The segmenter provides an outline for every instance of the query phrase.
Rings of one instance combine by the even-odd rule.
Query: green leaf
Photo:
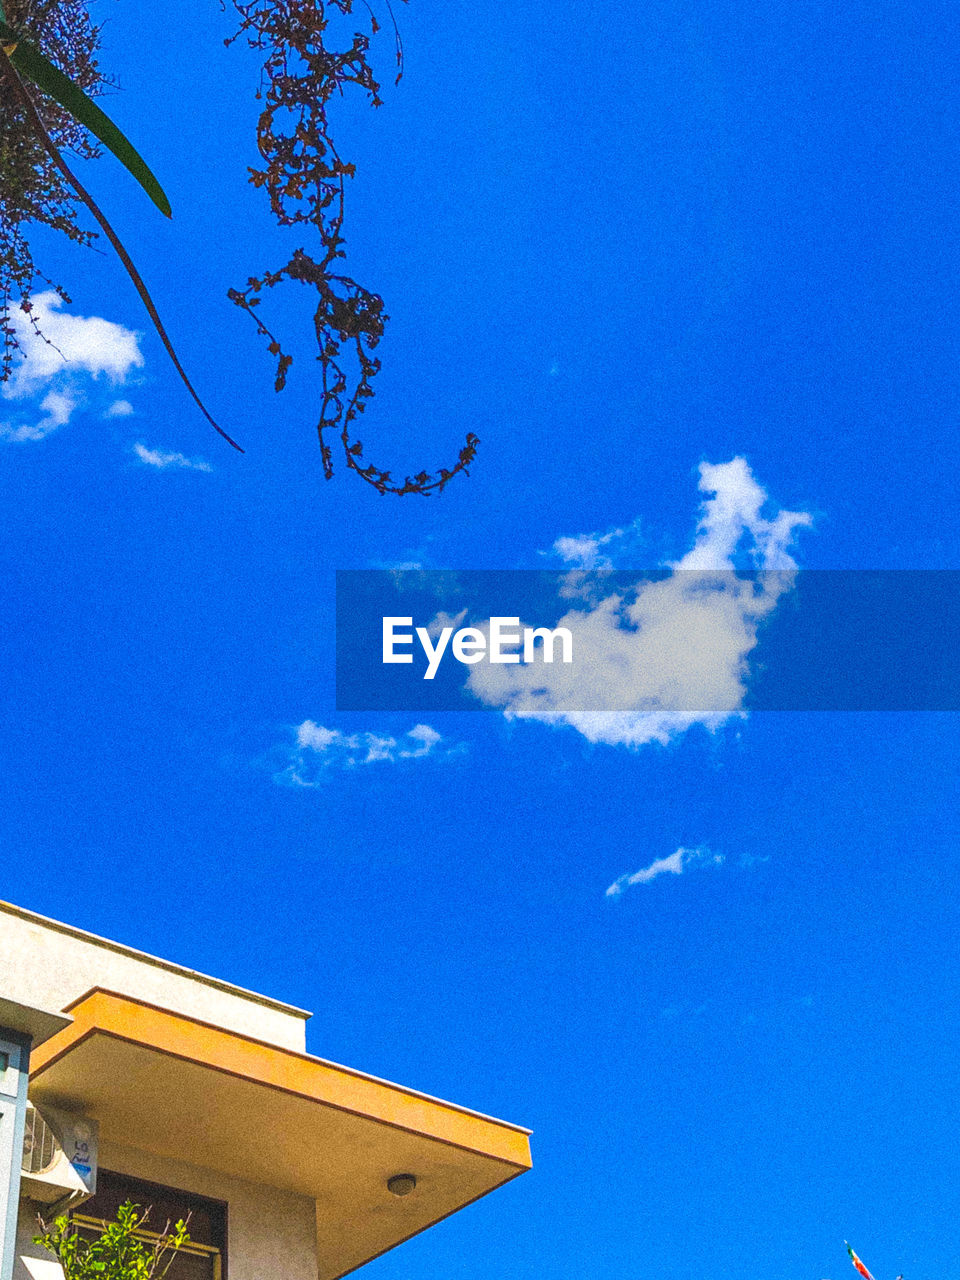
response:
[[[121,131],[93,101],[29,42],[19,38],[5,21],[0,21],[0,38],[5,43],[17,43],[10,60],[14,67],[68,111],[104,144],[129,171],[165,216],[172,217],[169,202],[159,183],[141,156]]]

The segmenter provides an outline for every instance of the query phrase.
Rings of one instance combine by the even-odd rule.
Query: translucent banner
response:
[[[954,571],[664,571],[342,571],[337,574],[337,709],[419,711],[498,709],[512,716],[562,720],[575,713],[625,713],[718,721],[748,710],[960,710],[960,572]]]

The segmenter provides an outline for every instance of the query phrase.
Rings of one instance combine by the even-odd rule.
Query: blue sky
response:
[[[142,270],[202,396],[248,452],[239,457],[209,429],[184,393],[113,259],[38,240],[87,326],[68,325],[69,368],[34,365],[0,407],[4,662],[0,818],[4,898],[314,1009],[310,1050],[534,1128],[535,1171],[368,1268],[372,1280],[541,1276],[809,1280],[847,1274],[846,1236],[880,1280],[960,1280],[960,1233],[955,1212],[960,1044],[956,716],[942,713],[759,713],[629,735],[500,714],[335,712],[334,571],[412,563],[435,569],[537,569],[564,539],[601,545],[627,567],[678,564],[705,535],[701,466],[740,459],[765,500],[756,520],[806,512],[788,552],[802,568],[956,569],[959,565],[956,10],[943,3],[653,3],[625,16],[607,5],[402,5],[407,74],[379,111],[337,102],[339,149],[357,164],[346,226],[350,270],[384,296],[391,319],[363,442],[394,473],[446,463],[470,430],[483,440],[477,465],[436,500],[382,498],[342,472],[325,484],[313,429],[317,392],[306,313],[282,309],[296,358],[288,391],[274,396],[269,358],[224,293],[295,249],[244,177],[254,152],[256,59],[221,44],[232,26],[215,4],[173,33],[165,10],[100,0],[105,63],[122,85],[106,105],[148,156],[175,206],[168,226],[109,159],[87,173]],[[389,38],[378,54],[390,84]]]

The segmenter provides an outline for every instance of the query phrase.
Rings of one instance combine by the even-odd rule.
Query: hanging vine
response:
[[[354,175],[354,166],[341,160],[331,136],[327,110],[331,97],[351,85],[363,92],[373,107],[381,105],[380,88],[367,58],[371,37],[357,32],[348,47],[335,51],[324,44],[331,10],[350,15],[354,0],[231,0],[240,18],[240,28],[227,45],[242,37],[265,55],[259,96],[263,102],[256,139],[263,166],[250,171],[250,181],[268,194],[272,213],[281,227],[310,226],[318,233],[320,249],[316,257],[299,247],[285,265],[249,279],[245,289],[230,289],[228,297],[251,316],[276,360],[275,391],[283,390],[292,359],[258,312],[264,293],[286,282],[308,287],[318,295],[313,323],[322,375],[322,396],[317,428],[325,477],[333,476],[335,458],[330,436],[338,436],[346,465],[382,494],[438,493],[474,460],[479,440],[470,432],[454,465],[395,481],[390,472],[368,462],[355,429],[374,392],[373,381],[382,364],[375,354],[387,320],[382,299],[337,269],[344,256],[343,224],[346,180]],[[395,22],[397,81],[402,77],[402,46]],[[371,10],[371,31],[375,35],[380,27]]]

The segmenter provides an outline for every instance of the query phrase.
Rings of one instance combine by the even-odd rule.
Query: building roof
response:
[[[81,1110],[99,1121],[103,1138],[310,1197],[317,1202],[319,1280],[334,1280],[524,1172],[531,1164],[527,1130],[309,1055],[258,1040],[112,992],[95,989],[67,1008],[74,1021],[38,1049],[31,1063],[31,1097]],[[386,1180],[402,1172],[416,1175],[416,1191],[402,1198],[389,1193]]]
[[[61,1014],[21,1003],[4,997],[0,997],[0,1028],[5,1028],[29,1037],[36,1047],[70,1024],[71,1019]]]
[[[271,997],[250,990],[128,946],[4,901],[0,901],[0,911],[45,928],[147,964],[229,994],[234,995],[296,1018],[307,1020],[313,1016],[311,1012]]]

